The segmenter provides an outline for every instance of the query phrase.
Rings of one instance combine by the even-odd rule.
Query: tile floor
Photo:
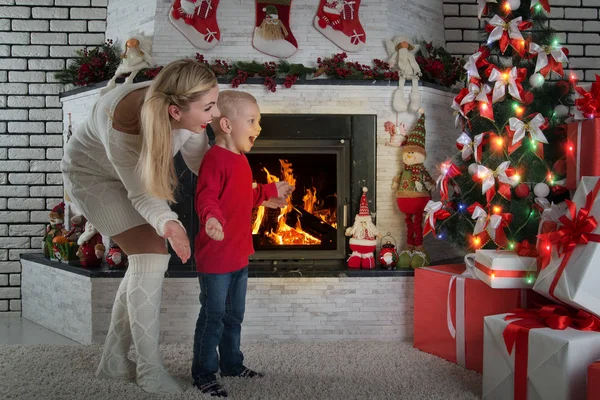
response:
[[[52,344],[79,344],[74,341],[23,318],[19,317],[0,317],[0,344],[17,345]]]

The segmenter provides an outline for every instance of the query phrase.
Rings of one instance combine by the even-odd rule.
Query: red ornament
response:
[[[566,174],[567,166],[566,161],[565,159],[561,159],[557,161],[556,161],[553,167],[554,172],[558,175],[565,176]]]
[[[515,189],[515,193],[518,198],[523,198],[527,197],[530,193],[530,189],[528,185],[524,183],[520,183]]]

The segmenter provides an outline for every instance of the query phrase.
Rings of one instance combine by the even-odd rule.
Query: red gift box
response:
[[[600,118],[595,118],[571,123],[567,125],[567,136],[568,142],[567,147],[567,183],[566,187],[570,190],[576,189],[581,177],[586,176],[600,176]]]
[[[540,296],[536,297],[532,291],[519,289],[493,289],[480,280],[462,274],[466,269],[464,264],[448,265],[415,269],[414,292],[414,347],[426,352],[436,355],[464,367],[481,373],[483,369],[483,322],[485,316],[509,312],[517,308],[526,306],[526,302],[537,302]]]
[[[596,400],[600,399],[600,360],[588,366],[587,377],[587,400]]]

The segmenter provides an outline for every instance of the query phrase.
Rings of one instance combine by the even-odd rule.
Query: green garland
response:
[[[283,80],[282,85],[287,88],[291,87],[300,79],[315,78],[321,76],[325,76],[330,79],[351,80],[375,80],[398,81],[398,72],[391,69],[390,64],[378,59],[374,59],[372,65],[368,65],[347,61],[347,53],[341,53],[323,59],[317,58],[317,68],[281,60],[277,62],[237,61],[230,64],[220,58],[209,62],[202,54],[196,53],[196,60],[209,66],[218,78],[223,78],[235,88],[244,83],[250,78],[263,78],[263,83],[270,91],[275,92],[277,87],[276,79]],[[62,83],[78,86],[87,86],[105,81],[114,74],[121,60],[120,53],[114,48],[112,40],[108,40],[102,45],[91,49],[85,48],[76,52],[78,57],[68,68],[55,73],[55,77]],[[136,77],[135,81],[153,79],[163,67],[158,67],[143,69]],[[449,82],[441,82],[434,77],[430,79],[425,74],[423,80],[449,86]]]

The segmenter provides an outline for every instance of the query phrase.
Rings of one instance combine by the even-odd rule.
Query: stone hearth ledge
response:
[[[266,277],[253,273],[249,279],[243,335],[244,341],[297,340],[411,340],[413,327],[413,278],[404,271],[356,271],[357,276],[346,270],[327,276],[297,277]],[[103,342],[109,325],[111,309],[123,271],[106,271],[104,277],[75,272],[76,267],[48,261],[40,254],[23,254],[21,259],[22,269],[22,317],[83,344]],[[199,309],[199,283],[193,271],[169,271],[165,280],[161,308],[161,342],[191,342]]]

